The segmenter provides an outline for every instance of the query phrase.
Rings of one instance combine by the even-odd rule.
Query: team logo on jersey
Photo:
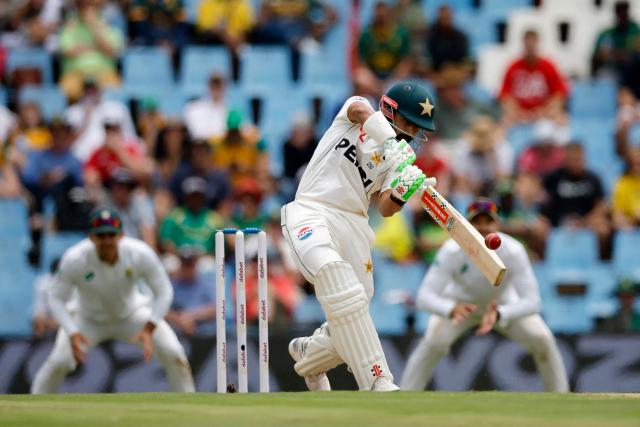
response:
[[[298,240],[302,241],[308,239],[313,233],[313,229],[310,227],[302,227],[298,232],[297,236]]]
[[[132,268],[129,267],[125,269],[125,277],[129,279],[132,278],[133,274],[133,272]]]
[[[85,274],[84,279],[88,282],[93,280],[95,276],[95,273],[93,272],[89,272]]]
[[[379,377],[382,375],[383,371],[380,365],[378,364],[376,364],[372,366],[371,371],[374,377]]]
[[[465,264],[463,264],[460,270],[460,274],[463,274],[468,270],[469,266],[466,262]]]
[[[371,161],[367,162],[367,167],[371,170],[375,168],[377,166],[382,162],[382,156],[377,152],[375,152],[370,158]]]

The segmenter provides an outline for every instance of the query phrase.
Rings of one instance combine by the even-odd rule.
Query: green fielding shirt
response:
[[[62,65],[62,74],[72,71],[95,72],[116,70],[116,59],[111,57],[100,51],[88,26],[75,17],[65,25],[60,35],[60,50],[63,56]],[[123,36],[117,29],[110,27],[102,20],[102,24],[105,29],[105,36],[110,45],[120,51],[123,46]],[[77,47],[89,45],[96,47],[92,50],[74,57],[64,57],[65,52]]]
[[[222,220],[215,212],[209,209],[203,209],[198,213],[194,213],[184,208],[176,208],[166,217],[161,226],[160,231],[160,239],[162,243],[170,242],[177,248],[184,246],[190,246],[201,250],[208,253],[213,253],[215,240],[214,235],[215,230],[222,227]]]

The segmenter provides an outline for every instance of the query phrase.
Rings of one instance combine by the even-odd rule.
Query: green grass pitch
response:
[[[622,394],[564,394],[483,392],[450,393],[446,392],[409,392],[387,393],[330,392],[326,393],[282,393],[241,395],[235,394],[220,395],[204,393],[190,395],[161,393],[61,395],[38,396],[18,395],[0,395],[0,425],[4,427],[17,426],[76,426],[89,427],[112,426],[183,426],[190,427],[207,426],[262,427],[275,426],[328,427],[351,426],[423,426],[446,427],[452,426],[495,427],[501,426],[542,427],[640,426],[640,395]]]

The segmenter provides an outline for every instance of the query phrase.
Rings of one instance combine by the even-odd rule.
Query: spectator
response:
[[[624,174],[617,181],[614,188],[612,202],[612,206],[614,226],[618,229],[628,229],[634,227],[640,227],[640,145],[636,145],[629,148],[626,158],[626,166]]]
[[[433,71],[441,71],[446,66],[457,66],[464,65],[470,59],[469,50],[469,43],[466,34],[459,29],[455,27],[454,22],[453,11],[449,5],[441,5],[438,10],[438,14],[436,20],[427,33],[426,45],[427,55],[431,60]]]
[[[245,44],[248,34],[252,29],[255,24],[254,12],[251,3],[247,0],[202,0],[199,6],[198,13],[196,20],[197,40],[203,44],[223,44],[228,46],[233,57],[237,61],[239,50]]]
[[[186,245],[203,253],[213,254],[214,246],[214,233],[211,231],[222,227],[221,218],[213,211],[206,206],[207,183],[202,177],[192,176],[184,180],[182,184],[182,191],[184,195],[184,206],[175,208],[164,220],[160,229],[160,245],[163,251],[174,254],[178,254],[178,249]]]
[[[65,113],[66,118],[73,128],[74,132],[74,141],[72,149],[75,155],[82,161],[86,161],[91,154],[103,144],[105,137],[104,123],[106,118],[117,120],[120,124],[124,137],[131,138],[135,136],[134,126],[128,108],[120,102],[102,99],[101,93],[94,79],[86,78],[84,82],[83,97],[76,103],[70,106]]]
[[[504,114],[505,123],[509,125],[520,122],[529,122],[544,118],[560,121],[563,119],[563,108],[569,92],[567,84],[552,61],[539,55],[538,50],[538,33],[533,30],[527,30],[524,35],[524,55],[509,65],[506,71],[499,96]]]
[[[437,137],[430,136],[430,140],[421,146],[416,153],[416,159],[414,164],[424,172],[426,176],[437,178],[437,183],[438,191],[442,194],[448,194],[451,186],[451,170],[447,159],[442,154],[439,146]]]
[[[67,20],[60,35],[60,51],[62,56],[60,85],[69,98],[77,99],[81,96],[83,80],[89,77],[95,79],[101,87],[112,87],[120,85],[120,80],[117,70],[117,58],[123,46],[123,36],[116,28],[110,27],[101,19],[97,0],[75,0],[77,12]]]
[[[213,73],[209,79],[208,84],[209,91],[208,95],[200,99],[190,102],[185,106],[184,113],[184,122],[189,132],[190,136],[194,139],[209,139],[219,137],[223,135],[226,129],[225,122],[227,115],[227,105],[225,99],[225,93],[226,85],[224,77],[218,73]]]
[[[500,197],[500,203],[501,229],[506,233],[520,240],[525,246],[531,258],[537,260],[543,260],[547,236],[551,228],[548,220],[540,214],[544,198],[544,193],[540,177],[534,174],[526,173],[520,173],[515,179],[513,186],[503,183],[497,190]]]
[[[184,164],[188,157],[190,143],[186,129],[180,119],[170,118],[166,123],[164,127],[160,132],[158,136],[154,151],[154,155],[159,182],[163,185],[168,185],[171,178],[180,166]]]
[[[533,141],[533,145],[524,150],[518,159],[518,170],[523,173],[538,175],[543,176],[556,171],[563,165],[565,156],[564,145],[569,142],[568,133],[551,121],[544,119],[537,122],[534,128]]]
[[[51,126],[52,138],[50,147],[46,149],[37,151],[30,151],[27,156],[27,160],[22,172],[22,179],[26,187],[30,192],[34,201],[34,212],[38,213],[42,212],[44,198],[48,195],[52,195],[60,192],[65,193],[74,187],[83,185],[82,164],[71,152],[70,147],[72,141],[70,125],[61,119],[55,119]]]
[[[40,275],[34,280],[34,292],[33,315],[32,321],[33,333],[35,337],[40,338],[53,333],[58,330],[58,323],[52,313],[49,303],[49,299],[48,295],[50,286],[55,277],[60,259],[57,258],[52,261],[48,272]]]
[[[632,280],[624,277],[620,282],[615,292],[619,305],[618,312],[610,318],[604,320],[599,322],[598,329],[603,332],[616,333],[623,333],[636,332],[640,331],[640,312],[637,308],[636,299],[636,295],[640,290],[640,286],[634,284]]]
[[[474,121],[465,136],[453,162],[454,186],[455,191],[462,194],[475,196],[482,195],[489,196],[492,192],[494,187],[498,182],[510,178],[513,170],[513,152],[510,145],[504,140],[499,125],[491,118],[487,116],[481,116]]]
[[[303,172],[306,166],[311,159],[318,143],[317,139],[314,134],[313,124],[309,115],[303,113],[294,116],[292,122],[292,127],[290,135],[283,145],[283,161],[284,165],[283,176],[283,185],[287,194],[286,197],[290,200],[292,200]]]
[[[63,5],[63,0],[20,0],[15,2],[5,1],[3,5],[7,14],[0,12],[0,22],[6,22],[7,24],[0,34],[0,40],[7,48],[16,49],[32,46],[44,46],[49,50],[54,50],[56,46],[56,34],[60,23]]]
[[[111,173],[110,179],[108,182],[109,191],[107,206],[111,208],[119,214],[123,221],[123,233],[128,236],[143,240],[152,248],[156,248],[156,226],[153,203],[147,193],[140,189],[136,190],[138,186],[134,176],[127,168],[115,168]]]
[[[438,101],[438,114],[437,133],[439,138],[445,141],[454,141],[461,137],[477,118],[482,115],[489,115],[498,120],[498,109],[496,105],[470,98],[466,93],[464,87],[468,74],[465,70],[458,68],[447,67],[435,76]]]
[[[567,145],[564,164],[562,168],[544,178],[543,183],[547,196],[542,212],[553,226],[586,227],[591,229],[598,237],[600,242],[601,257],[608,258],[608,248],[611,229],[607,215],[607,211],[602,184],[599,177],[592,172],[586,169],[584,151],[582,145],[576,142]]]
[[[231,110],[228,115],[226,124],[227,130],[224,136],[213,141],[213,153],[212,160],[215,167],[224,172],[230,179],[234,188],[240,180],[250,177],[261,179],[269,177],[269,158],[266,143],[260,136],[256,127],[251,125],[243,125],[243,115],[237,110]]]
[[[269,218],[261,209],[261,204],[264,195],[261,190],[259,184],[255,178],[247,177],[240,180],[235,188],[234,198],[235,203],[232,215],[232,222],[236,228],[264,228]]]
[[[360,63],[357,73],[362,74],[362,78],[371,92],[380,94],[389,81],[405,78],[411,71],[413,64],[410,55],[410,38],[407,29],[397,24],[394,20],[391,7],[383,1],[377,1],[375,5],[373,21],[362,33],[359,39],[358,48]]]
[[[188,246],[182,246],[179,251],[180,266],[177,271],[172,277],[174,295],[171,308],[166,318],[168,322],[180,332],[188,336],[201,335],[210,335],[215,333],[216,304],[215,299],[215,285],[213,281],[205,280],[203,276],[198,274],[198,268],[199,252]]]
[[[85,180],[92,189],[100,189],[101,185],[109,180],[114,169],[121,167],[129,169],[138,182],[147,182],[151,176],[153,169],[153,164],[151,160],[146,154],[143,146],[135,139],[125,137],[122,132],[121,122],[118,116],[105,118],[104,124],[105,134],[104,144],[92,153],[85,165]]]
[[[335,24],[337,17],[335,10],[321,0],[263,0],[257,24],[251,36],[252,42],[262,44],[286,44],[296,49],[315,44],[321,40],[329,29]]]
[[[165,119],[162,114],[158,110],[158,102],[153,98],[147,97],[140,100],[137,105],[138,109],[136,117],[136,126],[141,140],[144,144],[147,152],[152,153],[156,152],[156,146],[160,133],[165,125]]]
[[[174,53],[187,44],[189,27],[183,0],[129,0],[127,14],[129,18],[129,31],[132,44],[138,44],[150,46],[161,46]]]
[[[409,32],[412,46],[411,49],[412,54],[417,57],[421,55],[422,47],[419,41],[425,38],[427,31],[427,20],[424,14],[421,0],[398,0],[393,7],[393,13],[398,24],[406,28]]]
[[[640,28],[637,23],[631,20],[628,1],[616,1],[614,7],[616,21],[613,27],[608,28],[600,33],[596,41],[595,47],[592,60],[592,74],[611,74],[619,76],[623,67],[628,60],[632,53],[636,52],[640,38]]]
[[[170,196],[179,204],[184,204],[185,199],[183,182],[194,175],[205,180],[206,184],[206,189],[205,198],[207,206],[213,209],[217,209],[219,205],[227,196],[230,190],[230,185],[228,179],[225,174],[213,167],[211,161],[211,146],[207,141],[201,140],[194,140],[190,146],[189,161],[179,167],[170,180],[169,185]]]
[[[14,130],[12,139],[14,147],[16,147],[19,152],[23,154],[29,151],[37,151],[45,149],[49,147],[51,143],[51,133],[45,124],[38,104],[34,102],[27,102],[19,105],[19,110],[18,123]]]
[[[18,175],[15,170],[13,165],[9,162],[0,158],[0,199],[11,199],[20,197],[22,193],[22,189]]]

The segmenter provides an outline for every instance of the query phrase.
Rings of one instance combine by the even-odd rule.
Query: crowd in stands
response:
[[[269,231],[269,269],[274,323],[289,325],[300,301],[313,290],[296,271],[279,233],[279,207],[293,197],[297,183],[324,129],[317,114],[305,110],[280,119],[291,124],[288,136],[280,141],[269,140],[255,110],[235,108],[228,94],[237,89],[243,52],[252,45],[280,45],[290,48],[293,79],[300,78],[300,56],[324,49],[327,38],[342,25],[353,44],[344,51],[328,52],[333,60],[349,64],[349,81],[343,84],[374,104],[391,82],[404,78],[422,79],[436,94],[436,132],[418,152],[416,164],[428,175],[438,178],[438,189],[461,210],[478,194],[499,200],[504,231],[522,240],[534,261],[544,260],[548,234],[556,227],[591,230],[598,238],[600,260],[611,260],[615,233],[640,227],[640,145],[634,130],[640,119],[640,30],[626,1],[615,2],[615,26],[604,28],[595,42],[591,62],[594,77],[614,80],[619,93],[615,132],[598,143],[611,145],[624,169],[612,184],[591,168],[583,142],[574,135],[568,106],[573,82],[541,48],[535,27],[521,34],[521,54],[495,73],[504,76],[499,91],[490,95],[473,83],[477,64],[466,29],[456,24],[456,9],[443,3],[433,16],[427,16],[420,0],[351,1],[303,0],[5,0],[0,13],[0,199],[20,198],[28,205],[31,242],[26,255],[34,268],[42,269],[41,243],[43,233],[85,231],[87,213],[96,205],[109,205],[122,214],[126,234],[144,240],[160,253],[175,285],[175,300],[168,319],[182,334],[211,333],[215,310],[212,282],[197,273],[210,264],[215,245],[211,230],[223,227],[259,227]],[[159,47],[168,53],[174,71],[178,71],[183,50],[191,45],[226,45],[231,59],[229,73],[211,72],[204,90],[194,95],[176,115],[161,112],[162,96],[134,95],[119,99],[109,95],[124,88],[122,56],[135,47]],[[371,219],[377,234],[376,249],[395,263],[429,262],[447,237],[414,200],[403,213],[383,220],[372,208]],[[62,90],[69,107],[50,117],[39,100],[20,95],[26,88],[53,83]],[[604,327],[616,330],[640,330],[628,279],[619,287],[625,319],[609,320]],[[33,47],[49,51],[52,67],[11,66],[12,54]],[[523,150],[511,143],[514,129],[531,126],[531,139]],[[33,329],[40,335],[49,323],[39,316]],[[249,301],[255,300],[256,284],[248,280]],[[288,100],[272,96],[261,108]]]

